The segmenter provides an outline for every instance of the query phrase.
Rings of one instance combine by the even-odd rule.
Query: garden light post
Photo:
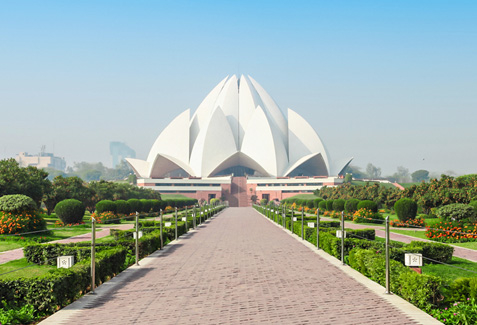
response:
[[[342,211],[341,214],[341,261],[343,265],[345,265],[344,258],[344,246],[345,240],[344,221],[344,211]]]
[[[294,210],[292,206],[291,213],[291,225],[290,230],[293,234],[294,222]]]
[[[175,215],[174,213],[175,219],[175,239],[176,241],[178,237],[177,224],[177,218],[178,216],[177,207],[175,207]]]
[[[163,247],[163,211],[164,210],[160,209],[160,239],[161,243],[160,248],[162,251]]]
[[[136,257],[135,255],[136,265],[137,266],[139,266],[138,259],[139,261],[139,249],[138,245],[139,237],[138,226],[139,214],[140,213],[136,212],[135,227],[136,234],[135,243]]]
[[[389,244],[389,217],[388,215],[386,218],[386,226],[385,231],[386,229],[385,248],[386,268],[386,294],[391,294],[390,287],[390,263]]]
[[[95,285],[95,234],[96,222],[95,218],[92,218],[92,232],[91,251],[91,292],[94,293]]]
[[[196,229],[196,209],[195,205],[194,205],[192,213],[193,221],[193,228]]]
[[[301,239],[304,240],[304,207],[302,207],[301,222]]]
[[[317,247],[318,251],[320,249],[319,244],[320,227],[320,212],[318,207],[317,210],[317,231],[316,229],[317,233]]]

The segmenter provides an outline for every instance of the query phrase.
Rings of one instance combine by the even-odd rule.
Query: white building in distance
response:
[[[47,153],[43,152],[38,155],[30,155],[26,152],[22,152],[15,156],[15,160],[19,163],[20,167],[24,167],[33,166],[39,168],[52,168],[57,170],[64,171],[66,167],[66,162],[64,158],[57,157],[52,153]]]
[[[331,160],[320,138],[307,121],[290,108],[285,116],[273,99],[253,78],[242,76],[238,78],[234,75],[222,80],[205,98],[192,116],[189,109],[177,116],[160,134],[153,145],[146,160],[126,158],[138,178],[138,185],[155,189],[163,193],[181,193],[194,198],[208,200],[214,197],[223,197],[229,200],[231,206],[246,206],[250,204],[252,194],[259,198],[276,199],[280,200],[298,193],[309,193],[325,185],[331,186],[342,183],[340,175],[352,159],[336,162]]]

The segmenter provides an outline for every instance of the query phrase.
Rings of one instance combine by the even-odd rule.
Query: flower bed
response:
[[[472,241],[477,241],[477,224],[465,225],[461,223],[457,222],[442,222],[435,224],[432,228],[428,227],[425,234],[427,238],[437,241],[449,243],[467,242]]]
[[[408,228],[425,227],[425,221],[422,219],[417,218],[412,220],[402,221],[398,220],[398,219],[390,221],[390,226],[395,227],[404,227]]]
[[[34,211],[27,211],[19,213],[16,213],[0,211],[0,234],[18,234],[27,232],[31,231],[40,230],[46,229],[46,223],[43,218],[38,212]]]

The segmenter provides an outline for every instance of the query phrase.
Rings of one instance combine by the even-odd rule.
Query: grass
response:
[[[286,199],[303,199],[308,200],[312,199],[321,198],[313,194],[298,194],[296,195]]]
[[[477,277],[477,263],[457,257],[453,257],[450,265],[438,264],[429,264],[422,267],[423,274],[429,274],[439,276],[445,280],[450,281],[454,280],[460,277]],[[463,271],[462,269],[467,269]]]
[[[455,245],[456,246],[465,248],[470,249],[477,250],[477,242],[466,242],[464,243],[451,243],[451,245]]]
[[[164,200],[169,200],[186,199],[190,199],[190,198],[184,195],[180,194],[162,194],[161,192],[161,199]]]
[[[22,258],[23,259],[14,260],[0,265],[0,275],[0,279],[3,280],[16,279],[21,277],[24,278],[32,278],[40,276],[47,273],[51,270],[56,269],[56,267],[48,265],[37,265],[32,263],[28,263],[26,259]],[[3,274],[14,270],[18,270],[7,274]]]
[[[390,228],[390,232],[400,234],[418,238],[423,239],[428,239],[425,235],[425,231],[413,230],[403,230],[392,228],[391,230]]]
[[[22,236],[10,236],[0,237],[1,239],[5,239],[0,241],[0,252],[2,252],[14,249],[23,247],[27,245],[33,244],[41,237],[41,242],[47,242],[51,241],[64,239],[91,232],[90,226],[79,225],[81,226],[68,227],[54,228],[50,229],[49,228],[50,232],[40,233]]]

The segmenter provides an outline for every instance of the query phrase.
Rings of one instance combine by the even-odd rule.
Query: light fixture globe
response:
[[[251,77],[242,76],[238,78],[234,75],[224,79],[207,95],[191,118],[189,109],[177,116],[160,134],[153,145],[146,160],[128,158],[126,159],[138,177],[150,179],[167,177],[176,175],[198,177],[211,177],[232,174],[236,176],[248,175],[266,177],[308,176],[338,176],[352,159],[348,159],[341,163],[331,163],[326,150],[320,138],[307,121],[290,108],[287,112],[288,120],[270,95]]]

